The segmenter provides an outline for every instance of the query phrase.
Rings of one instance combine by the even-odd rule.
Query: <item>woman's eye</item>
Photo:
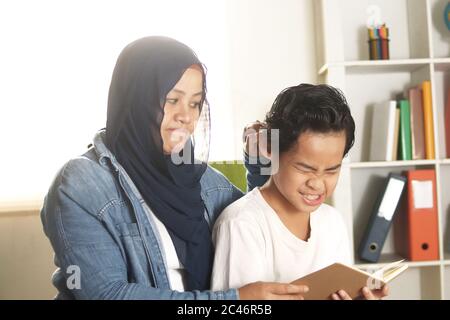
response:
[[[197,103],[191,103],[191,107],[194,108],[200,108],[201,105],[200,102],[195,102]]]
[[[176,104],[178,101],[178,99],[174,98],[170,99],[172,98],[168,98],[167,100],[166,98],[166,103],[172,104]]]

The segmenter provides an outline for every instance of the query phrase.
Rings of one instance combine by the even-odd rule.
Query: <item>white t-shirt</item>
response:
[[[154,214],[150,209],[149,211],[155,223],[161,239],[162,243],[168,270],[168,274],[170,285],[172,290],[181,291],[185,291],[185,287],[184,283],[185,279],[185,272],[184,267],[179,260],[172,240],[165,226]]]
[[[219,217],[213,229],[213,241],[215,245],[215,257],[211,283],[212,290],[225,290],[231,288],[238,288],[249,283],[260,281],[290,282],[336,262],[351,264],[350,250],[347,231],[341,214],[335,209],[327,204],[323,204],[310,215],[310,225],[311,229],[310,238],[305,242],[289,231],[276,213],[263,198],[257,187],[249,193],[226,208]]]

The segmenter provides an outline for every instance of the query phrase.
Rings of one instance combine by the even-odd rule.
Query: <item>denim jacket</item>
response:
[[[66,163],[57,175],[48,192],[41,213],[41,218],[45,232],[55,252],[55,264],[58,268],[52,276],[53,283],[58,290],[57,299],[238,299],[238,290],[177,292],[170,289],[168,270],[160,236],[146,204],[127,174],[104,144],[105,131],[100,131],[95,136],[93,146],[85,154]],[[211,229],[217,217],[225,207],[242,196],[242,193],[217,171],[208,166],[201,180],[201,194],[205,207],[205,217]]]

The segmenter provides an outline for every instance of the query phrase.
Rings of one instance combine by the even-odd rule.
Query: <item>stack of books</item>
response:
[[[424,81],[418,86],[407,89],[404,95],[401,99],[388,101],[375,105],[373,110],[371,143],[370,154],[370,161],[385,161],[408,160],[435,159],[434,123],[430,81]]]

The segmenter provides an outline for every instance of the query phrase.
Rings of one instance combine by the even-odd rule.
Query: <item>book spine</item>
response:
[[[400,118],[400,110],[396,108],[395,119],[395,125],[393,151],[393,155],[391,160],[394,161],[399,160],[398,153],[398,148],[399,142],[398,144],[399,136]]]
[[[425,146],[425,151],[426,159],[435,159],[434,129],[433,114],[432,106],[431,85],[431,81],[424,81],[422,84],[423,109],[424,117]]]
[[[401,151],[401,156],[402,160],[412,160],[412,155],[411,134],[411,130],[410,123],[411,125],[410,109],[410,105],[408,100],[402,100],[399,102],[400,114],[400,129]]]
[[[424,121],[422,101],[421,91],[419,87],[409,88],[408,95],[410,104],[411,120],[411,127],[412,149],[412,156],[413,160],[425,159],[425,150],[424,127]]]

